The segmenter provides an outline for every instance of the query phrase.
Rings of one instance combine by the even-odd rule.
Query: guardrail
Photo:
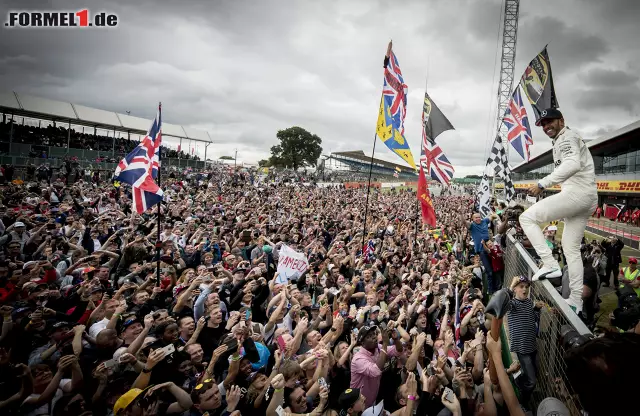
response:
[[[595,218],[590,218],[587,224],[586,230],[597,235],[604,236],[614,235],[620,238],[624,242],[626,246],[631,247],[636,249],[640,249],[640,228],[622,222],[614,221],[604,218],[597,219]]]
[[[565,403],[573,415],[580,416],[582,407],[567,379],[565,362],[560,329],[564,326],[569,325],[581,335],[591,335],[589,329],[570,308],[555,288],[546,279],[533,283],[530,295],[534,301],[543,301],[549,307],[542,310],[537,340],[538,354],[537,358],[538,370],[536,388],[532,396],[532,400],[535,407],[546,397],[556,397]],[[537,265],[525,248],[511,236],[508,236],[507,246],[505,250],[505,284],[510,284],[510,277],[521,275],[531,278],[538,269]]]

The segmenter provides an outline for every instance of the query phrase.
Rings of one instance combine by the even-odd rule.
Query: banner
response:
[[[376,136],[393,152],[400,157],[413,168],[416,169],[416,165],[409,144],[405,139],[404,123],[406,112],[408,89],[403,77],[397,58],[392,50],[392,42],[389,42],[387,51],[384,61],[384,78],[382,94],[376,128]]]
[[[277,270],[278,274],[276,281],[276,283],[286,284],[293,279],[297,280],[308,268],[309,265],[307,257],[302,253],[296,251],[283,244],[279,251],[279,257]]]
[[[435,142],[436,137],[445,131],[454,129],[451,123],[431,99],[425,90],[425,95],[423,105],[422,124],[423,122],[423,132],[431,141]]]
[[[526,201],[530,203],[534,203],[534,205],[537,201],[537,198],[533,196],[529,195],[526,196]]]
[[[523,74],[520,82],[527,97],[533,109],[537,121],[540,117],[540,113],[547,108],[557,108],[559,107],[555,93],[550,62],[546,46],[530,63]]]
[[[610,192],[631,193],[640,194],[640,180],[630,180],[626,181],[596,181],[598,191]],[[532,186],[537,184],[537,182],[520,182],[514,184],[515,189],[527,189]],[[545,189],[547,190],[560,191],[561,189],[560,185],[555,185]],[[501,183],[496,183],[496,189],[503,189],[504,185]]]

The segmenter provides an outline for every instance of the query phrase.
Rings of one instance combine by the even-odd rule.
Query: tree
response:
[[[270,164],[269,160],[268,160],[263,159],[258,161],[258,166],[261,167],[269,167],[270,165]]]
[[[469,175],[465,176],[465,179],[474,179],[478,180],[482,179],[482,177],[478,175]]]
[[[234,157],[228,156],[223,156],[219,157],[219,160],[235,160]]]
[[[300,127],[295,126],[287,129],[278,131],[277,136],[281,144],[271,147],[271,156],[269,160],[271,166],[279,166],[289,168],[296,170],[300,167],[311,166],[315,166],[322,151],[321,143],[322,139],[316,135],[311,133]]]

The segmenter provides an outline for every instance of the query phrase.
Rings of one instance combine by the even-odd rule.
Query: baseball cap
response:
[[[116,402],[114,406],[113,411],[116,416],[120,414],[136,400],[145,390],[134,388],[128,391],[121,396]]]
[[[543,120],[548,119],[546,120],[555,119],[562,119],[563,117],[562,113],[560,111],[555,108],[550,108],[543,110],[542,113],[541,112],[540,117],[535,123],[536,126],[540,126],[542,121]]]
[[[370,332],[375,331],[379,328],[375,325],[366,325],[361,328],[358,333],[358,337],[357,341],[360,345],[364,339]]]
[[[371,308],[371,313],[378,312],[382,309],[378,306],[376,305]]]
[[[633,257],[629,257],[629,263],[632,264],[636,264],[638,263],[637,258]]]
[[[552,397],[548,397],[543,400],[539,405],[537,409],[536,416],[570,416],[571,414],[569,410],[565,404],[556,398]]]
[[[21,227],[25,227],[25,224],[22,222],[19,221],[14,223],[14,228]]]
[[[383,415],[384,407],[384,400],[381,400],[379,403],[364,410],[364,411],[361,416],[379,416]]]
[[[338,401],[340,408],[346,411],[350,408],[359,400],[360,396],[360,389],[356,388],[349,388],[340,394]]]

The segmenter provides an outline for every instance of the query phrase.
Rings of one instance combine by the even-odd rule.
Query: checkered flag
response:
[[[480,185],[477,192],[478,206],[479,211],[483,216],[487,216],[490,212],[490,197],[491,195],[489,183],[491,177],[497,176],[504,180],[505,198],[509,203],[515,196],[515,190],[511,178],[511,174],[505,150],[502,142],[502,138],[498,135],[495,139],[492,147],[490,155],[487,161],[484,174]]]

